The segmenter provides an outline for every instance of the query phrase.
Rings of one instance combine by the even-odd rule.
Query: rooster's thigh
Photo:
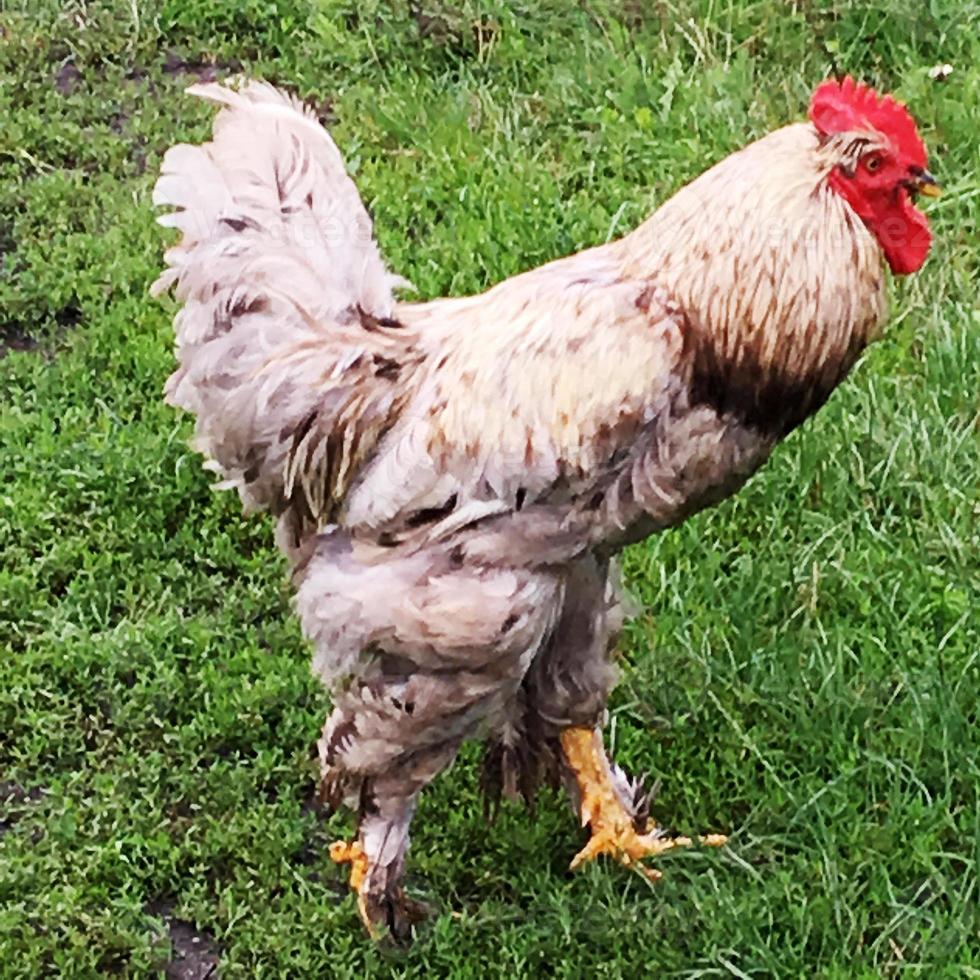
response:
[[[400,781],[405,796],[413,795],[451,761],[463,739],[502,725],[530,666],[552,634],[561,612],[565,578],[558,571],[458,565],[449,542],[415,552],[358,545],[339,532],[323,536],[305,573],[297,599],[305,631],[314,643],[314,670],[333,692],[334,708],[319,743],[327,798],[360,806],[364,780],[384,779],[390,793],[393,779]]]
[[[589,554],[568,566],[565,575],[565,588],[560,618],[550,640],[533,662],[524,682],[524,711],[537,717],[538,727],[553,737],[569,726],[595,726],[601,719],[609,694],[616,682],[617,672],[613,663],[614,649],[623,623],[625,608],[616,567]]]
[[[484,760],[483,787],[492,802],[501,796],[532,800],[541,781],[557,784],[563,770],[559,741],[561,732],[573,726],[599,727],[608,697],[618,677],[613,661],[614,649],[624,619],[625,607],[615,566],[590,554],[575,560],[563,569],[563,592],[560,613],[554,629],[533,660],[500,728],[490,738]]]

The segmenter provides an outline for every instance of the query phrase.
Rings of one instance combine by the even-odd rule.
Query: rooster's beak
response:
[[[914,178],[909,181],[910,189],[915,193],[921,194],[928,197],[939,197],[941,194],[941,188],[938,182],[932,174],[928,171],[923,169],[915,173]]]

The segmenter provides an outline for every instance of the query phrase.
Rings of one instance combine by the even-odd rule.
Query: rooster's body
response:
[[[668,846],[646,822],[642,794],[604,757],[596,731],[615,676],[609,661],[622,614],[611,560],[619,549],[732,493],[764,462],[777,442],[821,405],[878,330],[884,313],[881,242],[868,218],[832,186],[831,176],[876,147],[869,130],[796,123],[729,157],[689,185],[629,236],[514,277],[475,297],[400,303],[371,236],[370,222],[330,137],[298,103],[255,82],[238,93],[211,84],[196,92],[222,105],[212,144],[171,150],[154,199],[179,209],[164,219],[184,232],[159,285],[176,285],[179,368],[168,385],[170,399],[197,415],[197,444],[249,506],[278,514],[278,541],[292,563],[303,625],[315,648],[314,669],[333,692],[335,707],[320,742],[325,794],[332,804],[345,799],[360,815],[358,843],[336,848],[335,858],[352,861],[364,918],[404,931],[413,912],[399,885],[416,796],[472,735],[488,739],[484,781],[489,792],[530,797],[539,780],[575,775],[583,818],[593,824],[593,854],[609,850],[629,859]]]

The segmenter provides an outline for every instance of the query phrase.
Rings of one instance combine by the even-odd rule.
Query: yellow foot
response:
[[[330,844],[329,851],[330,859],[338,864],[350,863],[351,867],[349,885],[356,894],[359,914],[370,936],[376,940],[380,935],[377,926],[369,914],[366,884],[370,869],[369,859],[361,844],[357,841],[350,842],[341,840]]]
[[[571,870],[601,855],[609,855],[625,865],[637,869],[653,882],[661,877],[661,872],[638,863],[641,858],[658,855],[675,848],[690,846],[693,842],[690,837],[669,837],[651,820],[642,833],[634,826],[634,817],[624,805],[613,781],[612,772],[603,747],[600,733],[592,728],[572,727],[561,733],[561,747],[567,763],[574,774],[580,790],[582,823],[590,825],[591,839],[571,862]],[[720,846],[726,843],[727,837],[718,833],[696,838],[702,846]]]
[[[581,865],[601,855],[609,855],[627,867],[633,867],[654,882],[662,877],[661,871],[638,863],[641,858],[659,855],[675,848],[690,846],[693,842],[692,838],[684,836],[671,837],[666,834],[651,820],[645,833],[640,834],[631,826],[610,828],[603,825],[599,831],[594,830],[588,843],[573,859],[570,866],[573,871]],[[703,846],[723,846],[727,841],[727,836],[719,834],[710,834],[697,837],[697,842]]]
[[[370,937],[377,942],[389,935],[396,943],[410,940],[414,926],[426,919],[432,910],[428,906],[407,896],[399,880],[392,877],[391,867],[372,866],[370,858],[359,841],[338,841],[330,845],[329,856],[337,864],[351,864],[349,884],[356,895],[359,915]]]

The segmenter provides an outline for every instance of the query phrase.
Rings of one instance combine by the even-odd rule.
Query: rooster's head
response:
[[[902,275],[917,271],[925,261],[932,239],[927,218],[914,204],[917,195],[937,196],[939,192],[937,182],[928,171],[926,150],[915,123],[905,106],[888,96],[881,97],[871,88],[846,77],[842,81],[830,80],[821,84],[813,94],[809,114],[824,147],[832,155],[828,182],[831,188],[842,196],[876,237],[893,272]]]

